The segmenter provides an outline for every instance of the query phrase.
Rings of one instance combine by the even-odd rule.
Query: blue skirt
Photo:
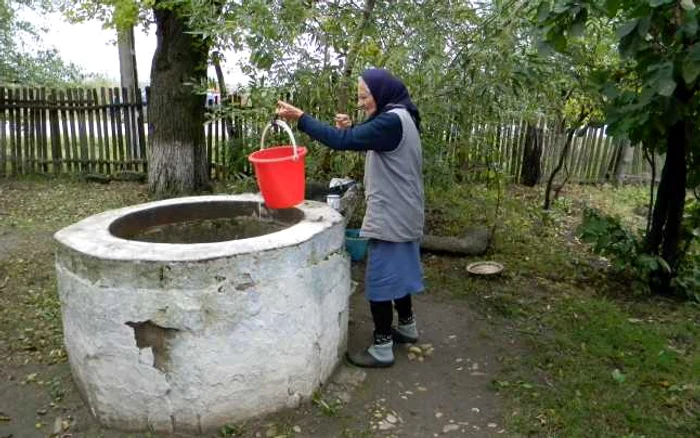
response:
[[[424,290],[423,273],[420,257],[420,242],[393,242],[371,239],[368,248],[368,258],[365,276],[365,297],[371,301],[388,301],[398,299],[410,294],[420,293]]]

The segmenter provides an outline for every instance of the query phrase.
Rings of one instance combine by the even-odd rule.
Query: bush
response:
[[[584,212],[583,220],[578,230],[579,235],[584,242],[591,244],[594,252],[609,259],[614,272],[629,278],[634,284],[634,289],[648,293],[650,280],[662,272],[669,273],[673,270],[662,257],[644,252],[644,241],[642,232],[635,234],[623,226],[619,218],[606,215],[595,209],[587,208]],[[697,247],[691,248],[695,231],[691,233],[685,232],[685,247],[686,253],[674,275],[672,285],[674,292],[700,302],[700,255],[697,251]],[[693,220],[686,220],[687,225],[693,224]]]

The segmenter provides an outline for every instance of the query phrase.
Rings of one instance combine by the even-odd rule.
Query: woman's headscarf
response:
[[[411,100],[407,89],[404,84],[385,69],[369,69],[360,74],[363,80],[369,89],[376,103],[377,107],[376,113],[373,116],[397,107],[404,107],[412,116],[417,128],[420,130],[420,124],[421,118],[418,110]]]

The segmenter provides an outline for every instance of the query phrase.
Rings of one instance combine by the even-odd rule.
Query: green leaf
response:
[[[614,83],[610,82],[607,82],[603,87],[602,93],[607,97],[611,99],[612,99],[616,98],[619,94],[617,88],[617,87]]]
[[[550,11],[549,2],[547,1],[542,1],[538,7],[537,16],[539,22],[542,23],[546,21],[549,15]]]
[[[608,15],[609,16],[611,17],[615,15],[620,7],[622,0],[607,0],[605,4],[605,8]]]
[[[671,96],[675,90],[677,85],[673,77],[673,63],[669,62],[666,62],[662,64],[655,64],[648,69],[649,72],[655,71],[649,80],[648,85],[652,87],[658,94],[667,97]]]
[[[576,16],[574,20],[569,29],[568,34],[574,37],[579,37],[583,35],[585,28],[586,22],[588,17],[588,13],[586,9],[582,9]]]
[[[648,5],[654,8],[665,4],[669,4],[676,0],[649,0]]]
[[[691,85],[697,78],[700,73],[700,62],[690,59],[690,55],[683,61],[682,72],[684,81],[687,85]]]
[[[637,26],[639,21],[638,19],[634,19],[627,22],[620,26],[617,30],[617,34],[619,38],[622,38],[630,34]]]
[[[626,381],[626,377],[619,369],[615,369],[612,373],[612,378],[618,383],[623,383]]]
[[[538,54],[543,57],[546,57],[551,55],[555,52],[551,44],[545,40],[541,39],[538,42]]]
[[[685,10],[694,10],[696,6],[695,5],[693,0],[681,0],[680,5],[681,3],[681,7]]]
[[[639,23],[637,28],[637,32],[640,37],[644,38],[647,34],[649,30],[651,23],[651,16],[647,16],[639,20]]]
[[[550,42],[553,48],[558,51],[561,52],[565,51],[567,46],[567,42],[566,37],[562,34],[560,33],[556,33],[550,36]]]

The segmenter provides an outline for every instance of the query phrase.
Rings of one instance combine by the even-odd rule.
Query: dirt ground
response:
[[[396,352],[396,363],[392,368],[379,370],[363,370],[344,363],[339,366],[332,380],[314,398],[295,410],[282,412],[210,433],[205,436],[268,437],[362,437],[513,436],[502,426],[504,413],[491,383],[499,368],[499,359],[516,347],[504,328],[500,328],[469,307],[466,301],[449,299],[429,290],[414,301],[421,334],[420,344],[431,344],[435,351],[421,362],[416,358],[410,359],[408,348],[402,345]],[[45,437],[84,438],[151,437],[156,435],[129,433],[102,429],[80,398],[70,376],[70,369],[66,361],[51,365],[19,364],[3,360],[0,366],[0,438],[24,438]],[[371,337],[372,323],[361,285],[352,297],[349,349],[365,348]],[[6,256],[21,244],[22,236],[6,229],[1,234],[2,256]],[[61,402],[52,403],[51,390],[60,385]],[[354,265],[353,276],[361,283],[363,265]],[[50,236],[40,236],[40,244],[51,245]],[[9,294],[13,292],[0,289],[0,293]]]

